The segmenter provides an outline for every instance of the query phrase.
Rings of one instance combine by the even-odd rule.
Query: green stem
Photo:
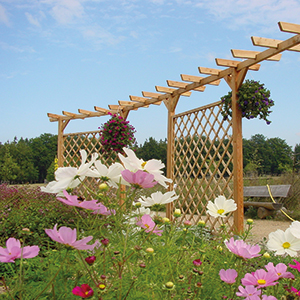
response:
[[[5,289],[12,300],[14,300],[14,299],[10,293],[10,292],[6,284],[4,277],[2,276],[1,282],[2,280]]]
[[[63,265],[67,257],[68,251],[67,249],[66,254],[62,262],[61,263],[61,264],[54,276],[48,283],[45,287],[38,295],[34,300],[38,299],[44,292],[53,282],[62,268]]]
[[[92,275],[89,269],[86,264],[84,259],[81,254],[79,250],[77,250],[77,251],[82,262],[90,277],[94,283],[96,287],[98,287],[98,283],[97,282]]]

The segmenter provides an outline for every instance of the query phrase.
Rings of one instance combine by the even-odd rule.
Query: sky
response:
[[[58,134],[58,123],[49,121],[47,113],[61,114],[65,111],[77,113],[79,108],[94,111],[94,106],[105,108],[110,104],[117,104],[119,100],[129,101],[129,95],[142,96],[142,91],[155,92],[155,86],[167,86],[166,80],[181,81],[180,74],[203,76],[198,71],[198,67],[218,68],[214,58],[232,59],[231,49],[262,51],[266,49],[252,45],[251,36],[286,40],[294,34],[280,32],[278,21],[300,23],[300,0],[179,0],[175,1],[167,0],[0,0],[0,102],[1,106],[0,129],[0,142],[12,141],[14,137],[33,138],[45,133]],[[261,134],[268,138],[279,137],[292,147],[300,142],[300,103],[299,98],[300,52],[285,51],[279,62],[263,61],[259,71],[248,71],[246,79],[253,79],[264,83],[275,103],[270,119],[272,123],[267,126],[263,120],[243,120],[243,137],[249,139],[256,134]],[[162,104],[129,112],[128,120],[136,129],[136,139],[139,144],[152,137],[158,140],[167,138],[167,108]],[[217,101],[231,90],[223,79],[219,86],[208,85],[205,92],[193,92],[191,97],[181,97],[175,112],[179,113]],[[97,130],[109,118],[105,116],[71,121],[64,132],[80,132]]]

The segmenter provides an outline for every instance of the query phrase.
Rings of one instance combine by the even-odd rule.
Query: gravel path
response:
[[[247,239],[248,242],[252,243],[256,243],[262,241],[265,236],[268,240],[268,237],[269,233],[276,231],[278,229],[280,229],[284,231],[289,227],[291,223],[290,221],[285,221],[265,220],[257,220],[255,219],[253,223],[253,227],[248,238]]]

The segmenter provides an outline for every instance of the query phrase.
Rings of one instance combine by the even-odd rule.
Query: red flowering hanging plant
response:
[[[107,113],[112,116],[109,120],[100,127],[99,126],[100,132],[100,141],[102,145],[102,149],[106,152],[119,152],[123,153],[123,147],[130,147],[134,145],[135,141],[134,133],[136,132],[135,128],[127,121],[122,117],[116,114]]]

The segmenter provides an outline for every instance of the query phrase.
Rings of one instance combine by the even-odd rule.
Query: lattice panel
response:
[[[99,137],[99,131],[91,131],[89,132],[85,132],[68,134],[64,134],[63,138],[64,142],[63,156],[64,166],[80,167],[81,161],[80,150],[85,149],[87,153],[87,161],[89,161],[92,154],[96,152],[99,154],[98,158],[107,166],[116,161],[118,157],[114,153],[109,156],[103,154],[101,150],[102,148]],[[81,186],[77,188],[77,193],[82,196],[86,198],[90,198],[92,197],[84,187]],[[84,182],[89,188],[94,189],[97,183],[96,179],[90,178],[86,178]]]
[[[173,178],[176,185],[176,192],[179,197],[174,207],[180,207],[183,213],[183,220],[187,219],[196,223],[202,219],[215,231],[221,224],[219,220],[212,217],[206,213],[206,205],[209,200],[213,201],[217,196],[222,195],[228,198],[232,198],[233,194],[233,166],[232,125],[230,120],[224,121],[221,112],[222,105],[220,101],[213,104],[174,116],[173,122],[174,128],[174,139]],[[227,230],[230,232],[233,228],[233,218],[229,216],[224,220],[228,226]]]

